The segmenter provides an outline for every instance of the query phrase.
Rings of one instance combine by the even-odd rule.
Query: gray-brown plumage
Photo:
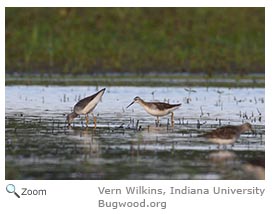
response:
[[[174,115],[173,111],[180,107],[182,105],[180,104],[172,104],[160,102],[146,102],[138,96],[134,98],[133,102],[128,105],[127,108],[133,104],[135,103],[139,103],[146,111],[148,113],[152,115],[157,117],[157,122],[159,122],[159,116],[164,116],[170,113],[171,113],[171,117],[172,127],[174,123]]]
[[[241,133],[243,133],[247,131],[253,131],[252,126],[250,123],[244,123],[244,124],[236,126],[230,125],[221,127],[216,129],[212,131],[199,136],[200,137],[204,137],[209,141],[213,143],[220,144],[232,144],[239,138]]]
[[[86,124],[88,127],[88,120],[89,122],[88,115],[88,114],[92,112],[97,105],[103,95],[105,91],[105,88],[103,88],[103,89],[92,95],[82,99],[76,103],[76,104],[74,107],[73,112],[67,115],[67,120],[69,125],[70,125],[74,118],[81,114],[85,115],[86,119]],[[96,118],[93,116],[94,118],[94,122],[96,128]]]

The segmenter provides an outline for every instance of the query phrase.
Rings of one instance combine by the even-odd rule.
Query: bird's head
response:
[[[136,96],[133,100],[127,107],[127,108],[131,106],[132,104],[141,102],[143,100],[138,96]]]
[[[75,112],[71,112],[73,113],[68,114],[66,118],[66,120],[69,126],[70,126],[71,122],[75,119],[74,118],[78,116]]]
[[[254,131],[251,124],[247,122],[248,123],[244,123],[242,126],[242,132],[251,131],[253,134],[254,132]]]

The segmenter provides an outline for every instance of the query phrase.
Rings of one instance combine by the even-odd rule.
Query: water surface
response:
[[[94,131],[91,116],[88,129],[85,125],[84,115],[75,119],[71,127],[67,128],[65,121],[67,113],[71,112],[73,105],[79,100],[94,93],[102,87],[91,87],[71,86],[67,87],[51,86],[6,86],[6,179],[258,179],[263,178],[261,174],[265,151],[265,133],[264,88],[212,88],[196,87],[192,88],[174,87],[107,87],[101,103],[99,103],[94,112],[97,117],[97,127]],[[252,123],[256,133],[244,133],[234,145],[218,149],[217,145],[210,144],[197,135],[227,124],[237,125],[245,122]],[[156,127],[154,117],[146,113],[142,107],[136,103],[126,110],[126,106],[132,101],[135,96],[139,96],[148,101],[157,100],[172,103],[182,103],[181,108],[175,111],[175,127],[169,126],[170,116],[161,117],[160,126]]]

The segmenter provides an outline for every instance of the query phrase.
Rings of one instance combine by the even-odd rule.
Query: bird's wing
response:
[[[202,135],[203,137],[220,138],[225,139],[229,139],[238,134],[238,131],[232,126],[224,126],[226,127],[221,127],[212,131]]]
[[[90,101],[94,99],[95,96],[96,98],[97,92],[96,94],[86,97],[82,99],[77,103],[76,104],[74,107],[74,108],[79,107],[84,108]]]
[[[83,108],[87,105],[88,105],[88,103],[94,99],[101,91],[105,91],[105,88],[92,95],[84,98],[79,101],[78,102],[74,107],[74,109],[79,107],[80,108],[84,107]]]
[[[157,103],[153,102],[151,104],[153,105],[159,110],[171,109],[171,108],[180,106],[182,104],[171,104],[160,102],[155,102]]]

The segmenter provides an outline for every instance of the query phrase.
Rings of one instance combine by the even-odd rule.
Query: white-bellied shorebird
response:
[[[136,96],[132,102],[127,107],[127,108],[133,104],[135,103],[139,103],[146,111],[148,113],[153,116],[156,116],[157,118],[157,124],[159,124],[159,118],[160,116],[164,116],[171,113],[171,121],[172,127],[174,124],[174,115],[173,111],[180,107],[181,105],[181,103],[177,104],[172,104],[161,102],[146,102],[142,99],[140,97]]]
[[[85,115],[86,122],[86,126],[88,126],[89,121],[88,114],[92,112],[97,105],[104,93],[106,89],[107,88],[104,88],[92,95],[82,99],[76,103],[74,107],[73,112],[67,115],[68,126],[69,124],[69,127],[74,118],[78,116],[79,115]],[[96,129],[96,118],[92,113],[94,121],[94,126]]]
[[[203,137],[207,139],[209,142],[214,143],[219,145],[224,144],[232,144],[239,138],[241,133],[243,133],[247,131],[252,131],[253,133],[252,125],[249,123],[243,123],[245,124],[235,126],[233,125],[224,126],[216,129],[212,131],[199,136],[199,137]]]

